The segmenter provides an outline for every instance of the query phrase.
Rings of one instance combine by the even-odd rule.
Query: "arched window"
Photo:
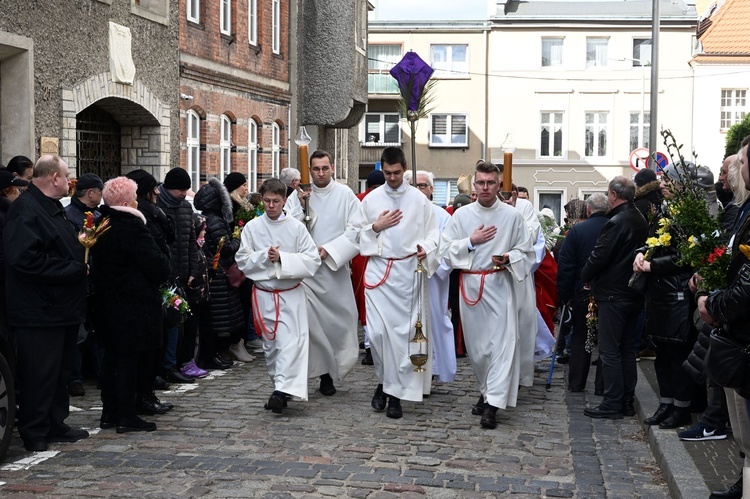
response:
[[[272,126],[272,176],[278,179],[280,172],[280,128],[278,124],[274,122]]]
[[[219,177],[222,181],[229,172],[231,172],[231,147],[232,143],[231,134],[231,120],[225,115],[221,115],[220,144],[220,166]]]
[[[194,190],[197,191],[200,185],[200,118],[196,112],[192,110],[187,110],[187,140],[186,144],[187,150],[187,171],[191,179],[191,182]]]
[[[252,117],[248,121],[248,176],[247,176],[249,187],[251,192],[257,192],[258,155],[258,126],[256,121]]]

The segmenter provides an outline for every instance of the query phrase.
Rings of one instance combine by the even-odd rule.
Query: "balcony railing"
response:
[[[377,73],[368,73],[368,94],[400,94],[396,80],[388,73],[379,74]]]

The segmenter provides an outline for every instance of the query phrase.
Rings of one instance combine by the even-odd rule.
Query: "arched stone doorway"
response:
[[[88,173],[93,173],[105,180],[119,176],[121,172],[121,127],[112,115],[97,105],[92,105],[78,113],[76,124],[76,154],[78,161],[78,176]]]

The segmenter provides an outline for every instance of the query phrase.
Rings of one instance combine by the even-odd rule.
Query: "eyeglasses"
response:
[[[482,188],[488,187],[490,188],[494,187],[499,183],[496,181],[475,181],[474,183],[477,187]]]
[[[418,183],[417,182],[416,187],[420,189],[425,189],[431,186],[427,183]]]

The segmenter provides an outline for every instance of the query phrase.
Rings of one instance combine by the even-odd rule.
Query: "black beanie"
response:
[[[247,181],[246,177],[240,172],[230,172],[226,177],[223,183],[229,193],[233,192],[235,190],[245,184]]]
[[[145,170],[139,169],[127,173],[126,177],[136,182],[137,186],[137,196],[146,198],[150,192],[154,192],[154,190],[158,184],[155,178]]]
[[[653,169],[643,168],[634,176],[633,181],[637,187],[642,187],[649,183],[657,180],[657,176]]]
[[[368,188],[376,187],[385,184],[385,177],[382,170],[374,170],[369,173],[366,182],[367,189]]]
[[[189,175],[183,168],[178,167],[170,170],[165,176],[163,184],[165,189],[188,190],[191,188],[191,180]]]

